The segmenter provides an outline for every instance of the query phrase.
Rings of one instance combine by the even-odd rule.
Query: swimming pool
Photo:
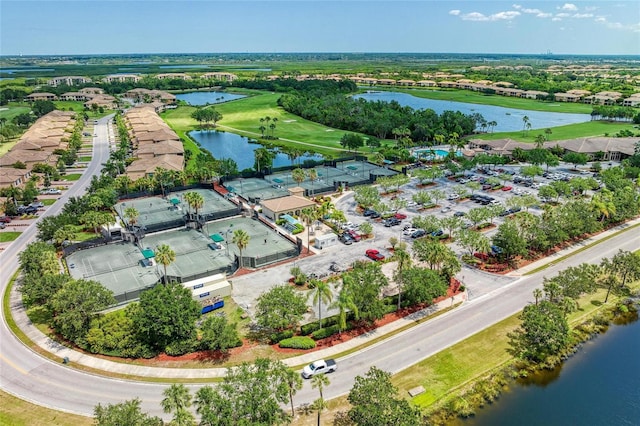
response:
[[[419,149],[412,152],[416,158],[421,158],[429,160],[434,158],[439,159],[446,157],[449,153],[448,151],[440,149],[431,150],[427,149]],[[463,155],[460,151],[456,151],[454,156],[459,157]]]

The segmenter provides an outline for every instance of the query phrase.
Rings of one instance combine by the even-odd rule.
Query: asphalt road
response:
[[[517,312],[532,299],[532,290],[542,284],[543,273],[521,278],[474,299],[455,310],[412,328],[381,343],[338,360],[339,371],[329,376],[331,383],[324,391],[325,398],[331,398],[347,393],[353,384],[354,376],[363,374],[373,365],[393,373],[402,370],[439,351]],[[137,382],[108,378],[78,371],[44,358],[27,348],[11,334],[3,316],[0,331],[0,387],[10,393],[40,405],[84,415],[91,415],[96,404],[116,403],[136,397],[142,399],[142,408],[149,413],[167,418],[159,404],[166,384]],[[596,263],[602,258],[612,256],[618,249],[637,250],[640,246],[640,228],[634,228],[549,267],[543,274],[553,275],[563,268],[585,262]],[[107,126],[97,125],[93,159],[87,171],[75,185],[61,196],[61,201],[48,209],[42,216],[57,214],[68,197],[82,195],[93,174],[99,173],[101,165],[108,157]],[[10,277],[18,267],[17,254],[35,237],[36,227],[30,227],[0,255],[0,283],[3,294]],[[318,396],[307,381],[304,387],[295,397],[295,404],[310,403]],[[198,389],[199,385],[190,385],[191,390]]]

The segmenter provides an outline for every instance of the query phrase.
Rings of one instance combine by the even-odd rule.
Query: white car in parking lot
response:
[[[455,200],[459,199],[459,195],[457,194],[452,193],[447,196],[447,200]]]

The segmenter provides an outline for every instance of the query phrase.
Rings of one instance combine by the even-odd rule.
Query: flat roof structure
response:
[[[84,279],[97,281],[113,292],[118,303],[125,303],[138,299],[141,292],[156,285],[164,275],[164,266],[157,264],[152,256],[159,245],[166,244],[176,253],[176,260],[166,267],[169,280],[185,282],[217,274],[228,275],[236,270],[240,253],[236,245],[231,243],[234,231],[242,228],[249,236],[249,243],[242,253],[244,267],[258,268],[276,262],[296,257],[299,253],[296,244],[263,222],[241,216],[236,216],[231,218],[207,222],[201,231],[185,227],[146,235],[140,242],[140,246],[127,242],[118,242],[77,251],[68,255],[66,260],[71,276],[77,279]]]

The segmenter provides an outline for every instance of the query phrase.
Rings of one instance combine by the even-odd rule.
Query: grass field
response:
[[[0,232],[0,243],[3,242],[8,242],[13,241],[18,238],[21,234],[21,232],[7,231],[9,232]]]
[[[75,181],[79,180],[82,175],[83,174],[77,173],[73,173],[69,174],[61,176],[61,180],[64,181]]]
[[[6,119],[8,123],[16,116],[21,114],[30,112],[30,108],[27,104],[23,103],[14,103],[12,102],[7,105],[0,107],[0,118]]]
[[[437,88],[439,89],[432,89],[382,88],[376,87],[376,90],[381,90],[407,93],[417,97],[432,99],[498,106],[502,107],[527,110],[551,112],[578,113],[590,114],[592,111],[592,106],[587,104],[560,102],[543,102],[530,99],[519,98],[495,95],[485,95],[475,92],[464,90]]]
[[[549,136],[550,141],[571,139],[583,137],[604,136],[612,136],[620,130],[630,130],[635,133],[640,134],[639,126],[628,123],[608,122],[598,121],[592,121],[588,122],[568,125],[551,128],[552,132]],[[521,131],[493,133],[474,135],[472,139],[492,140],[508,138],[523,142],[535,142],[536,136],[541,134],[546,136],[543,130],[530,130],[525,134]]]
[[[261,136],[259,129],[261,124],[259,120],[265,117],[278,118],[276,125],[275,133],[279,140],[267,142],[284,146],[294,146],[301,149],[333,157],[339,156],[343,150],[338,141],[346,131],[332,129],[322,125],[308,121],[287,112],[277,106],[277,100],[280,94],[264,93],[259,93],[254,96],[218,105],[214,107],[224,116],[218,123],[218,129],[257,139]],[[199,148],[191,140],[187,141],[185,134],[196,127],[198,123],[190,116],[196,107],[182,106],[176,109],[165,112],[162,116],[179,135],[185,139],[185,148],[196,152]]]
[[[17,398],[0,390],[0,422],[0,426],[47,426],[51,425],[62,426],[87,426],[95,424],[92,418],[67,413],[42,407]]]

